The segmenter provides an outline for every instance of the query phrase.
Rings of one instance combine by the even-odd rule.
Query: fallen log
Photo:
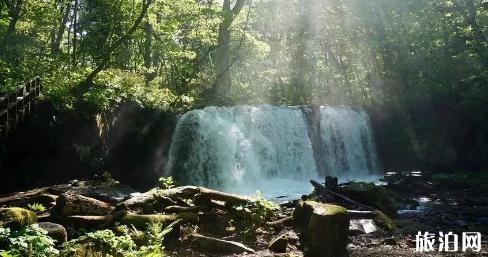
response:
[[[39,221],[46,222],[53,222],[61,224],[67,227],[74,226],[72,227],[95,228],[102,228],[107,227],[115,222],[119,222],[126,225],[133,225],[137,227],[143,227],[148,224],[157,223],[165,223],[174,222],[178,220],[181,220],[185,222],[198,222],[198,214],[190,212],[186,212],[184,213],[166,215],[160,214],[140,215],[142,214],[127,213],[121,217],[117,217],[110,215],[97,216],[91,215],[72,215],[68,216],[58,215],[48,215],[39,217]]]
[[[254,253],[254,250],[238,242],[224,240],[195,234],[190,237],[193,239],[192,244],[196,250],[204,253],[213,254],[230,254],[228,255],[247,253]]]
[[[339,198],[347,203],[362,207],[363,208],[370,211],[375,211],[376,209],[372,207],[355,201],[346,196],[336,192],[330,190],[325,187],[318,182],[310,179],[310,183],[314,186],[316,192],[320,194],[326,194],[324,195],[331,194],[335,196],[335,197]]]
[[[200,209],[199,208],[198,206],[184,206],[172,205],[174,206],[169,206],[164,209],[164,212],[169,213],[174,213],[191,212],[196,212]]]
[[[152,190],[144,193],[140,193],[132,194],[130,198],[120,203],[117,207],[119,208],[122,206],[127,209],[134,212],[143,213],[152,213],[155,211],[162,211],[165,207],[170,206],[177,205],[177,203],[170,198],[166,196],[162,195],[156,190]]]
[[[272,227],[277,228],[287,226],[292,226],[294,224],[294,220],[293,216],[289,216],[275,221],[269,222],[267,222],[267,225]]]
[[[21,194],[17,196],[16,195],[3,198],[0,198],[0,206],[7,206],[24,207],[28,207],[29,204],[33,204],[36,203],[41,204],[47,208],[49,208],[54,207],[57,196],[42,192],[43,193],[33,194]]]
[[[56,214],[69,216],[70,215],[103,215],[107,214],[112,211],[114,207],[102,201],[91,198],[85,196],[65,193],[56,198],[56,205],[52,211]]]
[[[208,199],[218,201],[222,201],[232,205],[236,204],[240,204],[247,203],[253,201],[250,198],[233,194],[223,192],[203,187],[189,186],[179,187],[160,191],[157,195],[164,196],[171,198],[177,196],[178,197],[187,199],[192,198],[196,195],[199,194],[203,197]]]
[[[252,201],[250,198],[233,194],[226,193],[206,188],[200,186],[200,190],[199,194],[204,198],[211,199],[209,200],[221,201],[231,205],[235,205],[248,203]]]

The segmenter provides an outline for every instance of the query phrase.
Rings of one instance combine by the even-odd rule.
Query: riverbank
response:
[[[345,238],[330,238],[336,245],[344,244],[344,254],[351,256],[427,256],[415,251],[415,239],[417,232],[445,233],[480,232],[483,236],[488,232],[487,201],[486,186],[480,178],[475,179],[444,175],[444,176],[415,173],[387,174],[385,186],[352,182],[340,184],[333,191],[330,185],[317,185],[314,193],[302,196],[302,200],[295,200],[279,204],[266,200],[260,194],[251,197],[225,193],[201,187],[185,186],[175,187],[170,179],[162,179],[160,187],[140,193],[118,182],[106,174],[89,181],[79,181],[7,195],[0,197],[0,205],[3,212],[17,206],[35,212],[38,220],[25,223],[14,220],[3,226],[14,230],[36,223],[49,232],[48,236],[56,239],[53,248],[63,256],[78,256],[89,253],[95,256],[105,253],[115,256],[148,256],[141,252],[164,247],[165,256],[301,256],[315,247],[313,234],[303,224],[311,221],[298,214],[303,206],[313,206],[314,210],[326,209],[328,218],[317,224],[327,224],[329,218],[335,221],[340,220],[341,212],[329,206],[342,206],[347,208],[349,224],[345,228],[325,226],[327,230],[344,231],[349,235]],[[460,251],[449,255],[433,252],[428,256],[483,256],[487,254],[486,241],[483,237],[482,253],[467,254]],[[375,215],[379,210],[389,214],[395,225],[389,224],[389,217]],[[112,248],[119,244],[126,244],[116,254]],[[327,244],[328,236],[322,236],[318,245]],[[12,247],[0,239],[2,247]],[[323,194],[322,188],[334,193]],[[390,206],[396,206],[393,213]],[[322,206],[320,202],[331,204]]]

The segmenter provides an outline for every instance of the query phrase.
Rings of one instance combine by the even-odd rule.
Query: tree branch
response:
[[[149,7],[154,0],[144,0],[141,12],[138,17],[133,24],[131,28],[110,47],[103,58],[102,61],[95,70],[92,71],[87,77],[84,84],[88,85],[92,84],[93,80],[106,66],[110,61],[112,55],[114,51],[128,39],[137,29],[146,15]]]

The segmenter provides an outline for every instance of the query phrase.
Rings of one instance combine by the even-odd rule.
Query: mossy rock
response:
[[[0,208],[0,226],[25,226],[33,224],[37,222],[37,215],[33,212],[32,211],[21,208],[15,207],[11,207],[9,208]]]
[[[350,198],[358,202],[372,206],[376,208],[390,217],[396,217],[397,213],[397,205],[392,196],[394,194],[381,186],[377,186],[372,183],[358,182],[353,182],[344,187],[343,190],[344,194]]]
[[[311,201],[300,201],[293,214],[295,220],[297,225],[301,231],[301,239],[307,249],[306,256],[315,257],[325,257],[329,256],[334,257],[345,256],[347,252],[346,249],[348,241],[349,217],[347,210],[344,207]]]
[[[377,226],[378,227],[384,231],[395,232],[397,228],[394,221],[386,215],[380,211],[375,211],[376,213],[374,220],[373,219],[374,222]]]

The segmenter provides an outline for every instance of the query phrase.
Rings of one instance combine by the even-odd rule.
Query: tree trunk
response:
[[[8,26],[0,44],[0,52],[1,54],[5,54],[5,50],[6,48],[9,44],[11,40],[12,35],[15,35],[16,25],[20,18],[21,12],[23,5],[23,0],[4,0],[4,3],[8,10],[8,17],[10,18]]]
[[[18,20],[18,17],[16,17],[10,19],[7,29],[4,36],[2,40],[1,47],[2,49],[6,47],[8,44],[13,34],[15,34],[15,30],[16,24]]]
[[[231,0],[224,0],[222,11],[223,15],[223,20],[219,26],[218,37],[218,44],[216,52],[216,81],[213,88],[214,92],[213,96],[216,102],[221,104],[225,103],[232,83],[230,72],[229,72],[231,64],[230,58],[231,48],[230,42],[231,38],[231,33],[230,28],[235,18],[240,12],[244,6],[245,0],[238,0],[233,8],[231,8]]]
[[[73,67],[76,67],[77,63],[77,38],[78,24],[78,20],[77,18],[78,16],[79,0],[75,0],[74,4],[73,23],[73,34],[72,45],[73,49],[72,56],[72,63]]]
[[[486,46],[487,40],[484,34],[483,35],[483,30],[476,20],[477,18],[477,11],[473,0],[467,0],[466,4],[467,9],[466,20],[467,24],[473,29],[473,47],[475,52],[476,52],[485,68],[488,68],[488,49],[484,46]]]
[[[62,8],[61,12],[64,15],[60,18],[59,22],[59,26],[57,32],[54,33],[51,49],[51,53],[54,54],[58,54],[60,50],[60,47],[63,36],[65,31],[66,25],[68,20],[71,7],[71,3],[69,1],[64,8]]]
[[[148,20],[146,21],[144,25],[145,38],[144,49],[144,65],[146,69],[150,69],[152,66],[152,51],[151,53],[152,45],[152,27]]]
[[[78,90],[80,91],[79,94],[84,92],[87,88],[89,86],[93,83],[93,79],[105,68],[110,61],[112,55],[115,50],[121,45],[129,39],[130,35],[132,35],[137,29],[146,15],[149,7],[154,0],[144,0],[142,4],[142,9],[139,16],[128,31],[110,46],[107,51],[103,57],[102,61],[86,78]]]

